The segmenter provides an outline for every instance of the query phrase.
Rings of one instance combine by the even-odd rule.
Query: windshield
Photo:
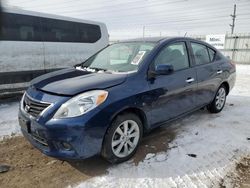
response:
[[[124,72],[137,71],[139,65],[142,61],[149,53],[154,47],[156,43],[142,42],[130,42],[126,43],[120,43],[114,44],[104,49],[92,57],[82,64],[82,67],[92,69],[98,70],[120,72]]]

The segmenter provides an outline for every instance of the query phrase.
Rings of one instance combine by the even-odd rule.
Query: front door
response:
[[[188,56],[187,46],[186,42],[181,41],[170,44],[164,47],[159,53],[155,59],[153,63],[153,68],[160,64],[168,64],[173,65],[174,69],[173,73],[169,75],[162,75],[156,76],[155,80],[150,82],[150,88],[152,92],[154,100],[151,105],[151,124],[156,125],[157,123],[161,123],[176,117],[193,109],[196,107],[196,102],[195,98],[197,85],[197,81],[195,68],[190,68],[189,55]]]

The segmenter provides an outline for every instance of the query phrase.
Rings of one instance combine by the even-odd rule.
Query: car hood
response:
[[[103,89],[118,85],[122,83],[126,80],[127,74],[122,74],[100,73],[96,73],[80,70],[73,68],[65,69],[49,73],[36,78],[30,82],[32,86],[39,90],[47,92],[61,95],[65,95],[72,96],[83,92],[88,90],[99,89]]]

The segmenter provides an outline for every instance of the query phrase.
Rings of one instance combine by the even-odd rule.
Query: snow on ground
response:
[[[8,103],[0,104],[0,141],[3,137],[8,136],[14,135],[16,134],[20,134],[20,129],[18,123],[18,107],[19,103],[17,102],[12,102]]]
[[[225,109],[219,114],[210,114],[206,111],[200,111],[193,114],[188,117],[171,124],[177,131],[177,137],[171,142],[168,151],[155,154],[148,154],[143,161],[136,165],[131,161],[111,167],[105,175],[99,177],[95,177],[76,186],[77,188],[94,187],[98,188],[103,187],[113,188],[120,187],[139,187],[189,187],[219,187],[219,185],[228,173],[233,171],[236,163],[240,158],[250,153],[250,141],[247,140],[250,136],[250,66],[239,65],[237,68],[237,80],[235,88],[228,97]],[[227,187],[233,186],[227,180]],[[187,154],[194,154],[195,157],[188,156]]]

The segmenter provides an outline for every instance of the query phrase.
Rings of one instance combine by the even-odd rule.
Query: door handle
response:
[[[217,74],[221,74],[223,71],[222,70],[218,70],[217,73]]]
[[[185,81],[188,83],[192,83],[195,79],[193,78],[189,78]]]

